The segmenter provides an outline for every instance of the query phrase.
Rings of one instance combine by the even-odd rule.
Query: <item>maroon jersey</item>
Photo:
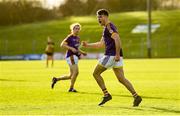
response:
[[[114,56],[115,56],[116,52],[115,42],[113,38],[111,38],[112,34],[114,33],[118,33],[117,29],[114,24],[110,23],[108,24],[104,27],[103,36],[105,44],[105,55]],[[123,56],[122,49],[120,49],[120,56]]]
[[[80,45],[80,38],[77,36],[75,36],[71,34],[66,38],[65,42],[66,42],[68,46],[75,48],[77,51]],[[78,53],[74,53],[70,50],[67,50],[66,54],[66,58],[67,58],[72,55],[75,55],[79,57],[81,55]]]

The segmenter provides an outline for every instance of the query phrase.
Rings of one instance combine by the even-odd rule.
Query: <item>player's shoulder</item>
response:
[[[80,36],[76,36],[78,40],[79,38],[80,40]]]
[[[68,34],[66,38],[71,38],[73,35],[72,34]]]
[[[108,30],[112,35],[113,32],[117,32],[115,25],[111,22],[109,22],[106,26]]]
[[[111,22],[110,21],[107,25],[107,28],[110,29],[116,28],[115,24],[114,24]]]
[[[68,34],[70,35],[67,35],[65,39],[66,41],[72,38],[72,34]]]

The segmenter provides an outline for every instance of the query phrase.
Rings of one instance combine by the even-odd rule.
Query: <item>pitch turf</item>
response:
[[[139,107],[134,108],[132,105],[133,100],[129,92],[120,84],[119,84],[112,71],[113,70],[109,70],[103,74],[107,87],[109,91],[112,95],[113,99],[104,105],[104,107],[99,107],[98,104],[101,100],[102,95],[101,91],[92,76],[92,72],[97,60],[81,60],[79,63],[80,72],[76,83],[76,88],[80,93],[68,93],[69,85],[70,81],[64,81],[58,82],[55,86],[54,90],[50,89],[51,80],[53,76],[57,76],[65,74],[69,71],[65,61],[63,60],[59,61],[55,61],[55,65],[54,68],[45,68],[45,61],[0,61],[0,115],[15,114],[48,114],[71,115],[174,115],[172,114],[180,115],[180,59],[125,59],[124,62],[125,75],[133,84],[138,93],[142,96],[143,100]]]

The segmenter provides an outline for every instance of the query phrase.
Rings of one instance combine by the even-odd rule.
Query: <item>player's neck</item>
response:
[[[108,20],[106,21],[105,22],[105,26],[106,26],[111,22]]]
[[[78,34],[74,33],[71,34],[74,36],[78,36]]]

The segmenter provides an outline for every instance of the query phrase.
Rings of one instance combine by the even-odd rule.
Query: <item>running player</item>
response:
[[[101,75],[101,74],[109,68],[112,68],[116,76],[120,83],[122,83],[131,93],[134,98],[133,106],[137,106],[141,103],[142,99],[137,93],[130,82],[125,78],[123,68],[123,57],[122,46],[118,32],[115,26],[112,22],[109,21],[108,16],[109,14],[107,10],[105,9],[101,9],[97,11],[97,18],[100,25],[104,27],[104,29],[102,37],[100,41],[95,43],[91,43],[85,42],[87,41],[82,42],[82,46],[86,47],[95,48],[99,48],[105,45],[105,52],[104,56],[100,59],[98,64],[97,65],[94,70],[93,75],[99,86],[104,94],[103,100],[99,103],[100,106],[104,104],[108,101],[112,99],[112,97],[108,91],[106,87],[103,79]]]
[[[79,59],[81,54],[84,55],[85,55],[87,54],[83,51],[79,49],[80,43],[80,37],[79,39],[78,35],[81,29],[81,25],[79,23],[75,23],[70,26],[71,32],[71,34],[66,37],[62,42],[60,46],[66,49],[67,49],[66,56],[66,60],[69,66],[70,70],[70,74],[66,76],[62,76],[58,78],[57,77],[53,77],[52,82],[52,83],[51,87],[54,88],[54,84],[55,85],[57,81],[64,80],[68,80],[70,79],[71,80],[70,89],[69,87],[69,92],[78,92],[74,89],[74,85],[77,77],[79,73],[78,68],[78,59]]]

